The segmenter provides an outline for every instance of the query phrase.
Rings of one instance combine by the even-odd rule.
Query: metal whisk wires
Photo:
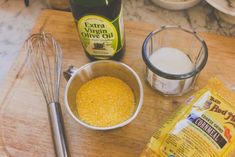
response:
[[[53,38],[51,34],[47,33],[36,33],[38,34],[34,34],[27,39],[25,45],[25,50],[26,48],[28,54],[29,64],[33,74],[37,81],[42,91],[47,104],[49,104],[55,102],[59,102],[59,90],[60,80],[62,61],[62,52],[61,48],[54,38]]]
[[[25,44],[25,49],[27,52],[29,65],[33,74],[37,81],[41,89],[47,104],[52,133],[56,155],[56,156],[61,157],[70,157],[63,124],[63,119],[60,105],[59,100],[59,93],[60,79],[62,63],[62,52],[61,48],[54,38],[53,38],[51,34],[47,33],[39,33],[31,35],[26,41]]]

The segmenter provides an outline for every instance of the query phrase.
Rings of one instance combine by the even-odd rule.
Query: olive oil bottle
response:
[[[75,20],[79,35],[81,41],[85,52],[91,60],[100,59],[119,59],[123,54],[125,50],[125,45],[124,28],[122,10],[122,0],[70,0],[72,12]]]

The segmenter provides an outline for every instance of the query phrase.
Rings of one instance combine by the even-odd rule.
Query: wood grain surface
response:
[[[62,78],[61,93],[61,101],[66,131],[68,138],[70,150],[73,157],[138,157],[153,133],[179,105],[184,99],[194,92],[193,91],[182,97],[165,97],[150,88],[144,80],[145,65],[142,60],[141,53],[141,49],[143,41],[147,34],[158,27],[153,26],[140,22],[125,22],[126,34],[126,52],[122,61],[132,67],[140,75],[144,88],[144,103],[140,113],[134,121],[128,125],[122,128],[110,131],[98,131],[90,130],[80,125],[73,120],[67,112],[63,104],[63,97],[66,81]],[[54,153],[47,112],[47,108],[40,90],[26,65],[26,54],[23,48],[11,69],[5,81],[0,86],[0,139],[0,157],[8,156],[15,157],[50,157],[55,156]],[[67,69],[70,64],[79,67],[89,62],[84,53],[77,34],[73,18],[70,13],[49,10],[43,12],[38,18],[32,32],[35,33],[41,30],[52,33],[62,46],[64,59],[63,70]],[[197,90],[206,84],[207,80],[213,76],[217,76],[231,89],[235,90],[235,38],[231,38],[204,33],[200,33],[207,43],[209,50],[209,58],[208,63],[198,79],[195,90]]]

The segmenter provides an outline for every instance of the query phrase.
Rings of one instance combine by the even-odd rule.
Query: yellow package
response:
[[[202,89],[194,95],[190,97],[172,117],[160,127],[160,129],[151,137],[150,141],[144,151],[142,152],[141,157],[222,157],[235,156],[232,152],[235,147],[235,94],[224,87],[224,86],[217,78],[212,78],[206,87]]]

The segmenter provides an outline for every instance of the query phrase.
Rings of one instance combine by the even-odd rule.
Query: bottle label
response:
[[[103,17],[95,15],[88,15],[81,18],[78,22],[78,28],[80,39],[86,52],[98,59],[106,59],[107,57],[111,57],[123,47],[124,41],[124,32],[123,19],[121,18],[122,14],[122,10],[120,14],[114,21],[109,21],[109,20]]]

